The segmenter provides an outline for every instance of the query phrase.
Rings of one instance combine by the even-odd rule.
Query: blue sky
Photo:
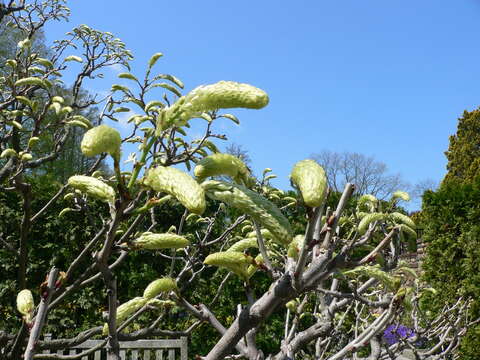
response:
[[[440,182],[445,173],[446,160],[443,152],[448,148],[448,137],[455,132],[458,118],[465,109],[472,110],[480,105],[480,65],[479,26],[480,0],[324,1],[245,0],[241,1],[186,0],[172,1],[83,0],[69,2],[73,15],[69,23],[56,23],[47,28],[47,40],[54,40],[73,27],[83,23],[103,31],[110,31],[123,40],[135,56],[131,72],[143,75],[145,65],[152,54],[159,51],[165,55],[157,64],[157,71],[173,74],[183,80],[188,91],[201,84],[227,80],[250,83],[267,91],[270,97],[270,105],[261,111],[251,110],[232,111],[243,123],[238,127],[225,120],[216,124],[216,131],[227,134],[231,142],[241,144],[249,150],[255,172],[260,174],[264,167],[271,167],[278,176],[274,185],[288,189],[288,175],[294,163],[322,150],[359,152],[386,163],[392,173],[400,173],[406,181],[413,183],[429,178]],[[113,70],[104,81],[86,83],[91,91],[106,91],[116,79]]]

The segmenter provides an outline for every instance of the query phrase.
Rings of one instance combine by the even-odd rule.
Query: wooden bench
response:
[[[175,339],[123,341],[119,341],[120,349],[120,356],[122,360],[187,360],[188,356],[187,350],[188,340],[186,336],[179,339]],[[100,340],[88,340],[83,343],[66,350],[59,350],[56,354],[63,355],[77,355],[90,349],[99,348],[86,356],[81,357],[81,360],[101,360],[106,359],[106,351],[103,345],[104,341]],[[52,338],[47,333],[45,340]],[[45,350],[44,354],[51,353]]]

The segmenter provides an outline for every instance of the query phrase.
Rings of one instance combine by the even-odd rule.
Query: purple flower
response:
[[[414,336],[415,334],[413,330],[403,325],[399,324],[397,325],[390,325],[384,330],[383,337],[383,341],[389,345],[392,345],[400,341],[400,339],[405,339]]]

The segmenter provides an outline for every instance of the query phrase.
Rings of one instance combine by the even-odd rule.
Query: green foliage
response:
[[[469,184],[462,184],[457,180],[453,179],[443,184],[437,192],[428,191],[424,194],[421,220],[423,221],[424,235],[423,239],[426,243],[427,253],[423,266],[425,279],[438,291],[438,296],[432,297],[431,305],[438,310],[444,302],[453,303],[461,296],[472,297],[475,301],[471,310],[474,317],[480,316],[480,252],[479,242],[480,236],[480,226],[478,222],[480,215],[480,177],[478,177]],[[477,328],[469,329],[467,335],[462,344],[462,360],[472,360],[478,358],[478,349],[480,345],[480,336]]]
[[[480,175],[480,109],[476,109],[470,112],[464,111],[463,116],[458,119],[458,124],[457,131],[455,135],[450,136],[450,142],[449,147],[445,154],[448,160],[447,168],[448,172],[445,177],[445,182],[455,179],[462,182],[468,182],[473,181],[476,177]]]

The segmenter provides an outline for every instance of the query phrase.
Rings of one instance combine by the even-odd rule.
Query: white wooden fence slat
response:
[[[138,360],[138,350],[134,349],[136,350],[132,350],[131,359],[134,360]]]
[[[168,360],[175,360],[175,350],[173,349],[169,349],[168,356]]]
[[[181,337],[180,356],[181,360],[189,360],[187,359],[188,355],[188,338],[186,337]]]
[[[150,360],[150,355],[151,351],[147,349],[145,351],[144,349],[143,356],[143,360]]]
[[[163,360],[163,350],[156,350],[156,360]]]
[[[126,360],[126,351],[124,350],[120,350],[119,354],[121,359],[124,360]]]

